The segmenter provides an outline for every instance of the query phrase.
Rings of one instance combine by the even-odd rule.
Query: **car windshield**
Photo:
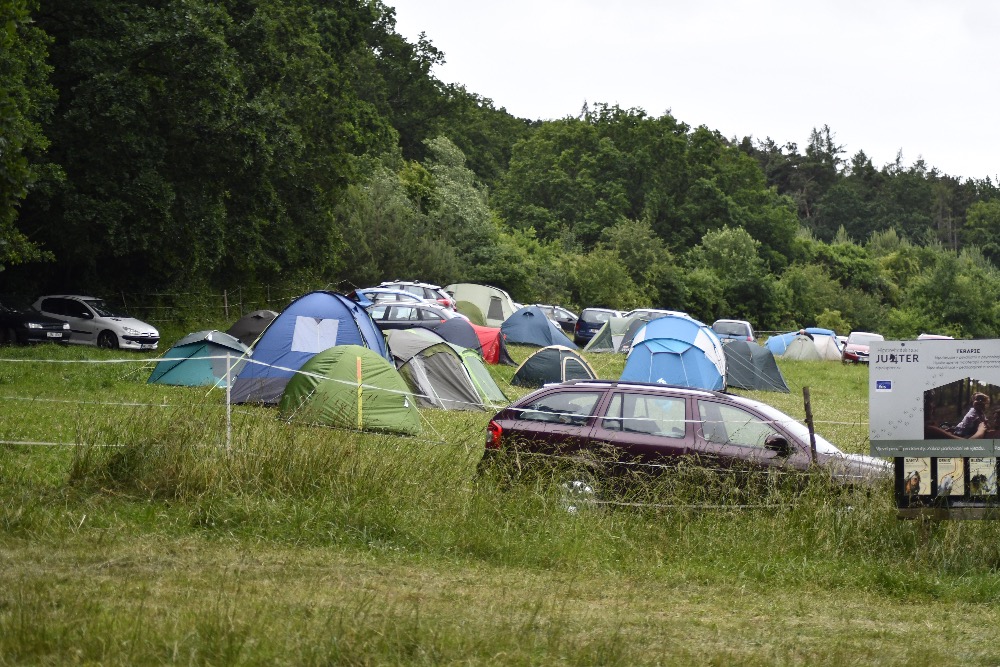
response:
[[[740,396],[730,397],[736,402],[756,409],[764,414],[766,418],[781,425],[803,443],[810,443],[808,427],[790,416],[767,404]],[[816,451],[823,454],[844,456],[843,452],[833,444],[818,434],[816,434]]]
[[[608,321],[612,317],[612,313],[603,311],[586,311],[582,318],[584,321],[594,323],[603,323]]]
[[[719,334],[743,336],[748,335],[747,326],[739,322],[717,322],[712,328]]]
[[[125,316],[115,312],[101,299],[87,299],[83,301],[93,310],[94,310],[96,314],[102,317],[125,317]]]
[[[857,344],[866,345],[874,341],[883,341],[884,337],[880,334],[868,333],[861,333],[855,332],[850,334],[848,341],[849,344]]]

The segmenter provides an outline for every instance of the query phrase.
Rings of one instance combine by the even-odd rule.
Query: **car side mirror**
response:
[[[94,314],[88,311],[85,311],[80,314],[80,318],[83,319],[94,319]]]
[[[764,442],[764,448],[774,451],[780,456],[789,456],[792,452],[792,448],[788,441],[784,436],[775,433],[767,436]]]

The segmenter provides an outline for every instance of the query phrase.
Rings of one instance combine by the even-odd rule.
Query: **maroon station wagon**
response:
[[[672,457],[696,455],[699,462],[712,467],[736,464],[804,471],[811,467],[812,459],[808,429],[797,420],[766,404],[733,394],[647,383],[582,380],[547,386],[528,395],[497,413],[488,425],[484,462],[488,463],[511,452],[568,455],[581,450],[599,450],[612,445],[620,455],[620,460],[632,463],[662,464]],[[864,455],[846,454],[817,434],[816,438],[817,464],[828,468],[839,481],[871,483],[891,478],[893,468],[888,461]]]

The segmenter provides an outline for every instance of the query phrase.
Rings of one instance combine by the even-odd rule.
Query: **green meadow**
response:
[[[802,485],[776,477],[742,484],[720,472],[683,465],[669,475],[635,481],[627,491],[595,501],[569,499],[561,483],[576,472],[558,461],[519,477],[511,468],[476,474],[490,413],[423,411],[423,434],[404,437],[287,424],[273,409],[237,405],[227,415],[224,391],[147,385],[155,355],[49,345],[0,351],[0,664],[397,665],[810,665],[823,664],[996,665],[1000,656],[994,625],[1000,622],[1000,527],[990,521],[900,521],[889,488],[842,490],[818,474]],[[755,397],[803,419],[803,388],[808,386],[817,430],[846,451],[868,453],[867,367],[825,362],[779,362],[792,393],[752,393]],[[615,354],[588,357],[601,377],[617,378],[624,360]],[[509,385],[513,368],[495,367],[490,370],[511,398],[526,393]],[[513,348],[519,361],[531,350]]]

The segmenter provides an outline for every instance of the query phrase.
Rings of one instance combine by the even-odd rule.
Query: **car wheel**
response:
[[[113,332],[105,330],[100,333],[97,341],[98,347],[108,349],[118,349],[119,346],[117,337]]]

